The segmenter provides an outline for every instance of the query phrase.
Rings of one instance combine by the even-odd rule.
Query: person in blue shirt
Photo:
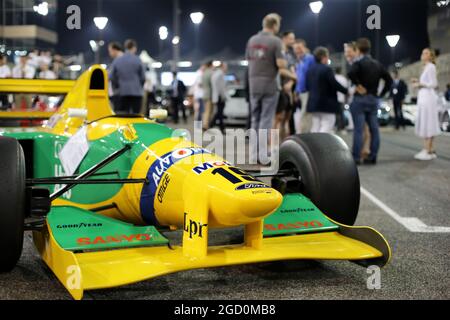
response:
[[[312,123],[312,118],[310,114],[306,111],[308,96],[306,85],[306,76],[308,71],[315,62],[313,55],[309,51],[306,44],[305,40],[301,39],[297,39],[294,45],[294,51],[298,60],[298,63],[296,68],[297,80],[295,91],[301,102],[301,106],[300,131],[299,133],[306,133],[310,131]]]

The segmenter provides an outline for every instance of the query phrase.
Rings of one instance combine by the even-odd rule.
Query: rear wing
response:
[[[31,79],[0,79],[0,92],[7,93],[24,93],[47,94],[66,94],[71,91],[75,84],[76,80],[53,80]]]

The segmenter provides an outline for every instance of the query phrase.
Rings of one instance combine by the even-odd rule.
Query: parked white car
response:
[[[247,122],[249,115],[249,106],[246,100],[246,93],[245,89],[241,86],[230,86],[228,89],[228,97],[224,111],[224,120],[225,124],[230,125],[241,125],[245,126]]]
[[[445,132],[450,132],[450,102],[446,101],[444,97],[440,97],[439,106],[439,119],[441,130]],[[414,100],[409,103],[405,103],[402,109],[404,118],[407,124],[414,125],[416,120],[418,110],[417,109],[417,105]]]

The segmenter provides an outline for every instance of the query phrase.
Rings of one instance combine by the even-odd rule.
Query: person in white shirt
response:
[[[10,78],[11,76],[11,70],[7,64],[7,61],[6,56],[0,54],[0,78]],[[2,94],[0,94],[0,109],[4,110],[8,108],[9,106],[8,95]]]
[[[35,76],[35,68],[28,64],[28,57],[26,56],[21,56],[17,65],[13,68],[12,73],[13,78],[29,79],[33,79]]]
[[[0,55],[0,78],[10,78],[12,74],[11,75],[11,70],[9,66],[7,65],[7,61],[6,56],[2,55]]]
[[[211,77],[212,97],[212,102],[215,107],[216,112],[209,126],[210,128],[214,126],[218,120],[220,130],[224,133],[223,113],[227,97],[225,76],[227,69],[227,63],[222,63],[213,73]]]
[[[192,92],[194,100],[194,110],[195,114],[194,118],[197,123],[196,122],[197,127],[199,124],[201,129],[201,122],[203,117],[204,109],[204,103],[203,96],[204,94],[202,84],[202,78],[203,72],[205,68],[205,65],[202,65],[197,71],[197,76],[193,86],[192,87]]]
[[[424,148],[414,156],[415,159],[420,160],[432,160],[437,158],[437,157],[433,144],[434,137],[438,136],[441,132],[439,124],[439,119],[438,115],[439,111],[438,102],[438,96],[436,90],[438,87],[438,83],[435,62],[436,64],[436,55],[434,50],[429,48],[425,48],[422,53],[421,58],[423,65],[423,70],[420,79],[412,79],[412,83],[414,87],[419,89],[417,97],[417,104],[418,110],[415,125],[415,131],[416,135],[424,140]]]
[[[144,92],[144,114],[148,114],[150,109],[151,109],[155,108],[156,103],[157,104],[155,91],[157,83],[157,75],[155,71],[147,67],[146,69],[147,69],[145,73]]]
[[[33,79],[35,75],[35,69],[28,64],[28,56],[21,56],[19,59],[19,63],[13,68],[12,73],[13,78],[26,79]],[[31,100],[32,96],[29,94],[16,94],[14,98],[15,109],[16,108],[26,109],[31,107]]]
[[[340,107],[338,114],[337,112],[337,117],[336,122],[338,131],[344,130],[345,126],[344,111],[344,107],[347,99],[346,95],[341,92],[337,91],[337,99],[339,103]],[[347,78],[343,75],[342,74],[342,69],[341,67],[337,67],[335,73],[335,77],[336,81],[342,85],[344,87],[348,89],[349,85],[349,82]]]
[[[50,51],[43,51],[40,53],[39,60],[39,64],[44,64],[51,65],[52,63],[52,56]]]
[[[36,49],[28,53],[28,59],[27,63],[32,67],[36,69],[38,68],[41,62],[40,54],[39,50]]]
[[[48,64],[41,62],[40,66],[40,70],[41,70],[38,75],[39,80],[40,79],[53,80],[57,79],[56,74],[50,69]],[[40,106],[43,110],[47,109],[48,103],[49,103],[48,98],[48,96],[44,95],[39,95],[37,100],[36,101],[36,105]]]
[[[41,63],[40,67],[39,78],[42,79],[52,80],[56,79],[56,74],[50,69],[48,64],[42,63]]]

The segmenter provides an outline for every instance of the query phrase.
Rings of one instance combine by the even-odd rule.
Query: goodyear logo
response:
[[[101,227],[104,225],[101,223],[91,223],[79,222],[81,223],[67,224],[57,225],[57,228],[60,229],[64,229],[81,228],[86,228],[97,227]]]
[[[180,148],[167,153],[154,161],[150,167],[147,174],[148,184],[143,187],[141,194],[140,203],[141,213],[143,218],[146,222],[154,225],[158,225],[155,215],[154,208],[154,201],[157,189],[165,172],[175,163],[185,158],[198,154],[209,154],[211,152],[202,148]]]

